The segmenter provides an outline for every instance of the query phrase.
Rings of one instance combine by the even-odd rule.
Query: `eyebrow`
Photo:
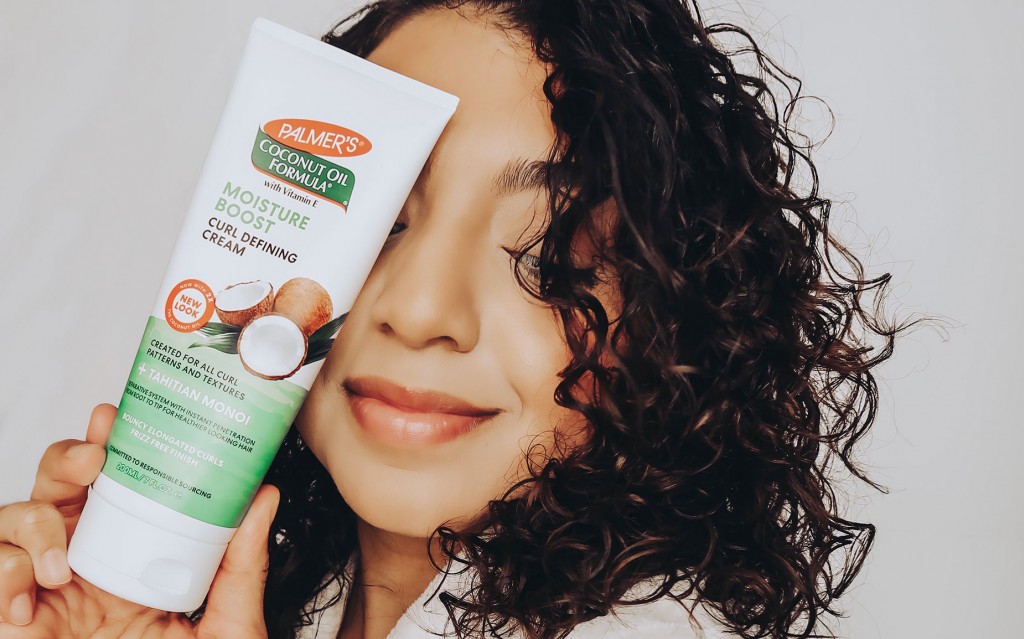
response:
[[[525,191],[537,189],[543,190],[547,188],[547,175],[551,167],[551,163],[544,160],[513,159],[506,164],[496,176],[492,187],[495,194],[500,197],[510,196]]]

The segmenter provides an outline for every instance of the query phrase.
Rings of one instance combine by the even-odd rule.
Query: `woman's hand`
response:
[[[67,440],[50,445],[42,458],[30,500],[0,507],[0,639],[20,639],[62,637],[202,637],[266,637],[262,605],[268,559],[267,539],[279,496],[275,487],[263,486],[230,544],[212,585],[203,619],[195,626],[182,614],[160,611],[134,604],[98,589],[71,572],[67,562],[67,546],[87,498],[87,488],[101,471],[105,456],[104,446],[117,412],[115,407],[104,403],[93,411],[85,441]]]

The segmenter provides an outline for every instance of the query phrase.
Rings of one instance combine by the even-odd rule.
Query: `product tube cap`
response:
[[[72,569],[90,583],[114,595],[145,606],[172,612],[187,612],[197,609],[204,601],[228,543],[208,543],[177,534],[128,514],[114,505],[94,489],[90,489],[87,501],[69,547],[68,560]]]

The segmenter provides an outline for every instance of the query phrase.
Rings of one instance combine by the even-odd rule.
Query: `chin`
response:
[[[459,530],[469,521],[475,518],[487,507],[485,503],[478,509],[466,508],[464,504],[453,503],[454,494],[439,489],[435,492],[430,491],[429,480],[397,483],[361,477],[348,482],[341,478],[338,482],[338,488],[346,502],[361,520],[376,528],[393,534],[426,539],[432,535],[437,528],[443,525]]]

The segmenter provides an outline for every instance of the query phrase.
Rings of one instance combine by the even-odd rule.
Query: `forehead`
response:
[[[451,162],[496,170],[513,158],[529,160],[545,158],[555,139],[549,106],[541,88],[549,70],[536,59],[527,43],[477,13],[444,9],[424,11],[407,20],[390,33],[367,58],[373,62],[460,97],[458,109],[435,148],[433,161]]]

